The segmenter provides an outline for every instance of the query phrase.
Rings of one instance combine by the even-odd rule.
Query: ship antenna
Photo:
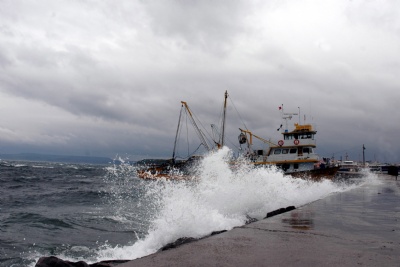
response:
[[[299,119],[299,125],[301,125],[301,120],[300,111],[300,107],[298,107],[299,111],[299,115],[298,113]]]
[[[282,113],[282,119],[286,120],[285,121],[285,130],[283,131],[288,132],[288,120],[291,120],[294,114],[295,115],[299,115],[296,113]]]

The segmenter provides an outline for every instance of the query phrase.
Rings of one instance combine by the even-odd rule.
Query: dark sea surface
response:
[[[0,166],[0,266],[33,266],[39,256],[60,255],[73,259],[81,257],[96,260],[98,256],[97,252],[99,248],[120,245],[129,245],[136,241],[137,237],[143,236],[147,229],[146,217],[137,207],[135,215],[124,211],[124,202],[134,206],[140,195],[138,184],[141,182],[137,179],[130,179],[127,186],[124,180],[115,179],[113,172],[107,169],[113,166],[71,164],[36,162],[19,162],[1,161]]]
[[[253,169],[245,164],[234,171],[230,170],[225,160],[230,151],[224,150],[205,158],[199,167],[198,179],[194,181],[146,181],[137,178],[135,168],[129,164],[115,165],[111,163],[106,165],[70,164],[38,162],[0,161],[0,266],[34,266],[40,257],[53,255],[66,260],[75,261],[83,260],[89,263],[115,259],[135,259],[155,252],[165,245],[181,237],[204,237],[213,231],[228,230],[244,224],[248,216],[259,219],[264,218],[267,212],[292,205],[299,206],[338,192],[350,189],[358,185],[339,182],[324,181],[317,183],[283,176],[280,172],[269,169]]]

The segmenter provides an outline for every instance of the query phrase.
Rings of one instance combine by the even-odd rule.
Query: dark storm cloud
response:
[[[227,54],[235,42],[235,37],[243,33],[246,29],[244,22],[248,13],[250,5],[242,1],[231,1],[228,3],[224,1],[194,1],[190,2],[175,0],[163,1],[165,2],[155,1],[150,1],[146,2],[145,7],[151,19],[151,26],[156,35],[160,35],[164,38],[175,40],[181,44],[183,50],[190,50],[199,48],[206,53],[211,53],[217,56],[222,56]]]
[[[399,111],[397,107],[400,96],[398,76],[400,69],[399,55],[400,35],[399,4],[394,1],[301,1],[119,1],[47,1],[33,2],[4,0],[0,4],[0,93],[3,114],[11,114],[0,121],[0,137],[5,146],[40,150],[97,155],[124,154],[169,156],[182,100],[187,102],[206,127],[218,121],[224,90],[228,91],[236,106],[228,105],[228,136],[235,143],[242,118],[251,130],[267,138],[279,138],[275,130],[281,122],[277,107],[283,103],[287,112],[297,112],[300,106],[302,116],[317,126],[319,150],[326,156],[344,154],[346,150],[367,144],[370,160],[374,153],[380,161],[384,158],[400,161],[400,147],[392,142],[397,138]],[[357,148],[352,156],[357,157]]]

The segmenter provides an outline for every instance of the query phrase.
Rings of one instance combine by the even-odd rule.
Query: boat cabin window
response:
[[[304,147],[303,149],[303,153],[313,153],[313,149],[310,147]]]
[[[257,154],[258,156],[262,156],[263,154],[263,150],[257,150]]]
[[[302,134],[285,134],[284,136],[284,140],[303,139],[310,139],[314,140],[314,134],[310,133],[304,133]]]
[[[274,152],[274,154],[281,154],[281,149],[275,149]]]
[[[289,153],[289,149],[282,149],[282,154],[288,154]]]
[[[290,154],[296,154],[297,153],[297,149],[295,148],[291,148],[290,150]]]
[[[293,168],[297,170],[299,168],[299,164],[298,163],[294,163],[293,166]]]

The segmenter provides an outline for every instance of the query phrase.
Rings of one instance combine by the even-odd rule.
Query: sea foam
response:
[[[134,259],[154,253],[164,246],[182,237],[191,237],[198,238],[206,236],[214,231],[229,230],[237,226],[244,225],[249,216],[253,218],[261,219],[265,217],[266,213],[282,207],[293,206],[298,207],[325,197],[332,193],[345,191],[353,188],[358,185],[344,183],[340,183],[324,180],[318,182],[302,179],[295,179],[289,176],[285,176],[275,168],[260,167],[256,168],[243,161],[233,166],[229,163],[232,153],[227,147],[212,153],[202,159],[196,169],[195,174],[191,179],[184,181],[173,181],[164,179],[143,183],[145,190],[143,198],[152,214],[147,234],[132,245],[111,247],[106,246],[99,249],[97,261],[113,259]],[[366,182],[377,181],[376,177],[368,174]]]

